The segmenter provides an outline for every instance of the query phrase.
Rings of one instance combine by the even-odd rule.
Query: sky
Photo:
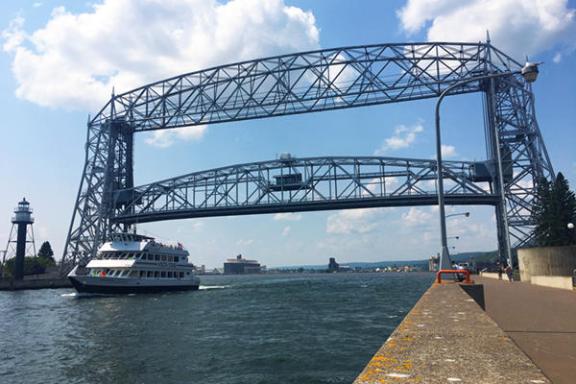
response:
[[[122,92],[150,82],[215,65],[278,54],[321,48],[391,42],[437,41],[484,41],[488,29],[493,44],[522,62],[526,59],[542,62],[539,79],[533,86],[538,121],[556,173],[561,170],[574,188],[576,184],[576,73],[576,1],[558,0],[314,0],[103,0],[90,2],[54,0],[25,1],[7,0],[0,2],[0,107],[4,115],[0,127],[0,248],[4,248],[9,236],[13,209],[24,195],[34,208],[36,242],[50,241],[57,257],[61,256],[82,172],[87,116],[96,114],[114,91]],[[137,134],[135,152],[135,185],[196,171],[253,161],[270,160],[287,151],[295,156],[376,155],[432,159],[434,153],[433,100],[406,103]],[[225,259],[240,254],[269,266],[327,264],[329,256],[340,262],[424,259],[436,253],[440,245],[436,207],[413,207],[276,214],[157,222],[139,226],[138,231],[164,240],[181,242],[190,250],[192,263],[220,268]],[[444,157],[454,160],[484,160],[481,96],[477,94],[447,99],[442,106]],[[448,220],[448,235],[461,237],[450,241],[451,252],[484,251],[496,249],[494,213],[491,207],[449,207],[448,213],[471,211],[470,217],[458,216]]]

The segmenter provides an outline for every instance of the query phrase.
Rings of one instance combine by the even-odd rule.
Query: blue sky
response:
[[[83,164],[87,117],[104,104],[113,84],[119,93],[149,81],[213,65],[282,52],[381,42],[482,40],[489,28],[494,45],[522,59],[527,53],[532,60],[544,61],[538,81],[534,85],[538,120],[556,171],[562,171],[574,187],[576,183],[576,76],[573,71],[576,66],[576,5],[573,1],[549,0],[544,6],[513,0],[369,1],[322,0],[312,1],[250,0],[222,1],[190,0],[182,1],[122,0],[89,2],[42,0],[1,2],[0,100],[3,111],[0,148],[0,249],[7,242],[13,206],[25,195],[34,209],[37,242],[49,240],[60,257],[68,228]],[[433,101],[410,103],[209,126],[172,133],[138,135],[135,156],[136,185],[193,171],[245,162],[272,159],[284,151],[299,156],[344,155],[373,155],[403,125],[415,132],[404,148],[387,148],[388,156],[429,158],[434,154]],[[433,207],[421,207],[200,219],[156,223],[140,226],[141,231],[163,239],[183,242],[191,252],[193,262],[213,267],[240,253],[270,266],[325,263],[332,255],[340,262],[427,258],[438,249],[437,214]],[[453,147],[450,159],[484,159],[481,100],[479,94],[447,99],[443,107],[444,143]],[[466,208],[450,207],[450,212],[472,211],[471,217],[449,220],[449,235],[462,237],[453,243],[457,251],[495,250],[496,240],[492,209],[485,207]]]

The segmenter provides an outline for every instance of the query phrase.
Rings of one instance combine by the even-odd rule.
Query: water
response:
[[[194,292],[120,296],[96,296],[82,297],[67,289],[12,292],[0,292],[0,382],[4,384],[19,383],[219,383],[351,383],[372,356],[432,282],[432,274],[337,274],[230,276],[203,276],[201,290]]]

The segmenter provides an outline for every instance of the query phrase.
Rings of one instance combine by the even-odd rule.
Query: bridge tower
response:
[[[14,210],[14,215],[12,218],[12,226],[6,248],[4,252],[3,261],[3,266],[5,266],[5,260],[15,257],[13,277],[16,280],[22,280],[24,275],[24,260],[26,256],[36,256],[36,251],[34,238],[32,210],[28,201],[24,198]]]

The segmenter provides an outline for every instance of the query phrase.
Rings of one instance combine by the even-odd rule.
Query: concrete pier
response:
[[[41,279],[34,279],[14,280],[12,279],[0,280],[0,291],[28,290],[33,289],[44,289],[67,288],[72,288],[71,282],[66,278],[43,278]]]
[[[423,296],[368,364],[353,383],[358,384],[395,383],[469,383],[480,384],[507,383],[546,384],[551,382],[526,354],[519,349],[511,339],[457,283],[440,285],[434,284]]]

